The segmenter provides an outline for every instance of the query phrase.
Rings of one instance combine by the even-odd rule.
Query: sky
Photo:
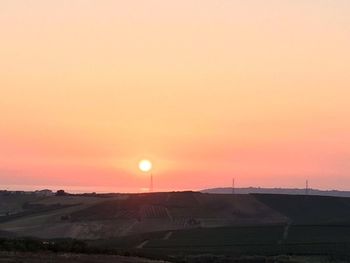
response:
[[[0,187],[6,189],[15,186],[20,189],[49,186],[121,191],[146,191],[149,186],[149,175],[138,171],[138,160],[147,159],[153,161],[154,190],[196,190],[204,188],[230,186],[234,176],[237,187],[257,186],[264,187],[304,187],[307,178],[312,188],[350,190],[350,1],[346,0],[147,0],[120,1],[116,0],[0,0]]]

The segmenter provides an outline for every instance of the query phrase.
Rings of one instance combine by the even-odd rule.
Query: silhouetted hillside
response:
[[[292,188],[267,188],[253,187],[249,187],[247,188],[237,188],[233,191],[237,194],[249,194],[253,193],[266,194],[279,194],[300,195],[305,195],[306,193],[306,189]],[[308,195],[330,196],[343,197],[350,197],[350,191],[327,190],[309,189],[308,191]],[[232,192],[232,188],[230,187],[224,187],[222,188],[217,188],[205,189],[200,192],[206,193],[225,194],[231,194]]]
[[[234,256],[241,255],[262,255],[260,256],[295,254],[305,255],[342,255],[350,258],[350,198],[308,195],[250,194],[212,194],[196,192],[166,192],[160,193],[110,195],[102,197],[96,195],[90,196],[78,195],[35,197],[28,195],[11,194],[6,198],[12,202],[0,202],[0,211],[8,211],[0,217],[0,238],[3,237],[2,248],[9,251],[21,248],[25,251],[31,251],[32,244],[37,244],[41,247],[52,246],[54,250],[64,245],[66,252],[101,252],[122,253],[127,252],[145,255],[149,253],[166,258],[170,255],[201,255],[205,254]],[[33,237],[33,243],[22,237]],[[57,243],[60,239],[64,243]]]
[[[12,203],[0,203],[0,210],[12,211],[0,217],[0,228],[5,235],[28,236],[43,238],[65,238],[94,239],[119,237],[151,232],[185,230],[201,227],[206,228],[268,225],[307,224],[350,224],[350,198],[296,195],[258,194],[208,194],[197,192],[165,192],[163,193],[116,195],[112,197],[94,197],[73,195],[65,196],[52,196],[33,199],[30,195],[27,202],[25,196],[20,196],[16,203],[16,195],[11,198]]]
[[[290,195],[282,195],[260,194],[252,194],[255,198],[272,209],[288,217],[291,224],[311,224],[315,225],[320,224],[340,224],[349,225],[350,221],[350,198],[323,196]]]

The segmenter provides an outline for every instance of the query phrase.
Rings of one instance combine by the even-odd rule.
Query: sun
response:
[[[152,169],[152,165],[151,161],[147,160],[141,160],[139,163],[139,169],[143,172],[148,172]]]

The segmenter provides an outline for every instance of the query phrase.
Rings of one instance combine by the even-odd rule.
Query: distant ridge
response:
[[[251,187],[246,188],[235,188],[235,194],[249,194],[253,193],[268,194],[279,194],[300,195],[306,195],[306,189],[294,188],[269,188]],[[346,197],[350,197],[350,191],[327,190],[308,189],[308,194],[311,195],[325,196]],[[232,187],[223,187],[221,188],[214,188],[201,190],[200,192],[204,193],[223,194],[232,194]]]

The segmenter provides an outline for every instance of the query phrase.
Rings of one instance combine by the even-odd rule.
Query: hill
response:
[[[169,255],[183,262],[182,257],[207,254],[232,256],[247,255],[258,255],[269,256],[285,254],[306,255],[340,255],[350,257],[350,198],[323,196],[263,194],[211,194],[196,192],[167,192],[165,193],[137,194],[74,195],[34,197],[29,194],[22,195],[16,194],[4,197],[10,202],[0,202],[0,210],[5,212],[0,218],[0,250],[9,246],[8,240],[20,240],[17,246],[22,248],[22,243],[31,244],[21,237],[39,238],[39,246],[61,246],[59,241],[71,238],[86,242],[87,251],[108,251],[122,253],[126,252],[135,255],[156,255],[168,259]]]
[[[78,195],[54,196],[35,198],[28,196],[28,200],[23,196],[18,196],[18,203],[15,202],[17,196],[7,197],[12,202],[0,204],[0,210],[12,211],[0,216],[0,235],[7,236],[30,236],[42,238],[66,238],[89,239],[100,239],[134,235],[151,232],[157,232],[175,230],[186,230],[196,228],[207,228],[241,226],[281,225],[292,224],[350,224],[350,198],[315,196],[252,194],[248,195],[238,194],[233,195],[215,194],[208,194],[196,192],[169,192],[167,193],[137,194],[123,194],[87,196]]]
[[[214,227],[236,225],[276,224],[286,222],[288,218],[264,204],[251,195],[220,195],[204,194],[196,192],[173,192],[166,193],[115,195],[110,197],[62,196],[45,197],[37,200],[30,199],[17,210],[18,206],[13,206],[13,213],[0,217],[0,229],[6,233],[10,233],[20,236],[33,236],[43,238],[63,238],[95,239],[129,235],[150,232],[193,228],[198,227]],[[24,201],[22,196],[19,200]]]
[[[237,194],[275,194],[296,195],[306,195],[306,189],[294,188],[270,188],[250,187],[245,188],[235,188],[234,192]],[[350,191],[328,190],[308,189],[308,195],[326,196],[345,197],[350,197]],[[222,194],[232,194],[232,187],[222,187],[220,188],[212,188],[199,191],[203,193]]]

